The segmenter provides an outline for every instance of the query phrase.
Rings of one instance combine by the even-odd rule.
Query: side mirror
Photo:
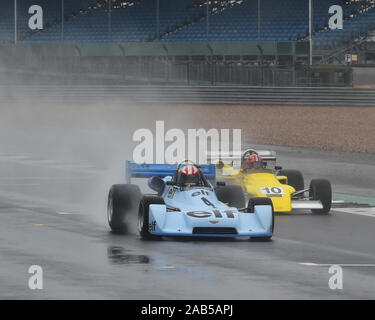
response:
[[[159,194],[161,194],[163,191],[166,184],[165,181],[158,177],[151,177],[148,181],[148,185],[151,189],[155,191]]]
[[[275,170],[278,171],[282,170],[282,167],[280,166],[275,166]]]
[[[283,176],[278,176],[276,177],[282,185],[283,184],[288,184],[288,180],[287,177]]]

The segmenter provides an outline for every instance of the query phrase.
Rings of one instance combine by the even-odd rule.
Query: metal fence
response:
[[[351,86],[350,77],[346,77],[342,74],[327,80],[320,75],[314,78],[311,70],[307,67],[298,68],[292,67],[281,67],[265,65],[256,66],[246,61],[220,62],[206,61],[207,57],[203,57],[204,61],[179,61],[152,57],[148,58],[130,57],[41,57],[30,63],[25,60],[7,65],[15,65],[14,68],[21,72],[32,70],[34,77],[41,76],[47,72],[51,74],[55,73],[56,77],[67,78],[77,75],[81,77],[111,79],[118,81],[118,84],[139,84],[144,83],[148,84],[185,85],[232,85],[289,87],[304,86]],[[328,69],[324,72],[335,72]]]
[[[99,102],[112,101],[137,103],[166,104],[222,104],[233,105],[237,104],[248,105],[293,105],[302,106],[306,105],[317,106],[368,106],[375,107],[375,89],[329,88],[287,88],[228,86],[11,86],[0,86],[0,101],[18,101],[22,100],[43,102],[54,101],[76,102],[80,101],[89,103],[93,101]]]

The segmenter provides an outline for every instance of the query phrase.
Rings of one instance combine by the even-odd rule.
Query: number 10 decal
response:
[[[271,196],[280,196],[286,193],[284,191],[282,188],[278,187],[265,187],[260,189],[263,194]]]

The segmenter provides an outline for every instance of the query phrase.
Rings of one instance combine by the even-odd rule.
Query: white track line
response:
[[[321,267],[330,267],[334,265],[338,265],[342,267],[375,267],[375,264],[342,264],[338,263],[326,264],[322,264],[306,262],[307,263],[300,263],[298,264],[306,266]]]
[[[60,215],[75,215],[75,213],[65,212],[56,212]]]
[[[375,207],[363,208],[337,208],[331,209],[335,211],[335,213],[350,213],[350,214],[366,216],[371,217],[375,217]]]

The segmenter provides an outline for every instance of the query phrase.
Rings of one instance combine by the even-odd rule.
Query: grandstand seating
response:
[[[17,25],[18,29],[18,39],[28,41],[28,36],[34,35],[36,40],[36,38],[47,41],[57,41],[61,39],[61,19],[62,13],[61,4],[61,0],[18,0],[18,13],[17,17],[18,21]],[[1,0],[0,9],[0,43],[12,42],[14,38],[14,0]],[[36,4],[39,5],[43,8],[45,30],[37,33],[31,31],[28,26],[28,21],[30,17],[28,13],[29,7]],[[98,0],[64,0],[65,8],[65,17],[68,18],[79,14],[82,10],[86,9],[91,5],[96,4]],[[48,32],[52,26],[55,25],[54,32]]]
[[[135,1],[134,5],[123,8],[114,8],[112,11],[112,41],[125,42],[133,42],[155,40],[157,37],[156,0],[143,0],[141,1]],[[74,18],[67,20],[65,24],[65,40],[71,42],[103,42],[108,41],[108,9],[102,7],[83,12]],[[193,7],[193,0],[160,0],[160,29],[161,33],[169,28],[172,28],[180,23],[193,19],[197,16],[202,16],[202,9]],[[32,36],[28,41],[35,42],[41,42],[56,41],[61,39],[61,26],[56,25]]]
[[[346,4],[341,0],[314,0],[314,15],[315,45],[320,46],[329,45],[333,46],[358,36],[375,28],[375,9],[373,8],[356,16],[359,4]],[[160,27],[161,41],[168,42],[193,41],[206,41],[206,10],[204,0],[160,0]],[[261,41],[279,41],[302,40],[306,39],[308,32],[308,2],[299,0],[261,0],[262,5],[261,34]],[[68,42],[105,42],[109,40],[108,7],[99,4],[105,0],[65,0],[65,7],[64,40]],[[19,4],[18,25],[18,33],[20,41],[27,43],[35,43],[56,42],[61,40],[61,0],[18,0]],[[209,16],[209,41],[253,41],[258,39],[258,0],[232,0],[230,5],[224,7]],[[127,0],[128,5],[123,7],[114,7],[112,11],[111,40],[115,42],[157,41],[156,0]],[[14,21],[13,0],[2,0],[0,7],[0,42],[11,42],[14,37]],[[39,32],[31,32],[26,24],[29,17],[28,8],[34,4],[42,5],[44,12],[45,29]],[[344,13],[347,18],[344,23],[344,30],[328,30],[327,25],[329,17],[328,10],[329,6],[340,3],[344,6]],[[217,1],[212,4],[212,8],[217,5]]]
[[[333,30],[327,29],[320,33],[316,33],[314,37],[315,45],[319,47],[327,47],[325,46],[333,47],[338,45],[342,42],[349,41],[358,37],[366,34],[370,31],[375,29],[375,9],[372,9],[360,14],[359,16],[355,16],[348,20],[344,21],[344,30]]]
[[[308,1],[294,0],[281,1],[269,0],[262,0],[261,13],[262,11],[261,28],[261,40],[284,41],[294,40],[302,38],[308,34],[309,24],[308,5]],[[258,11],[258,0],[245,0],[244,2],[210,17],[210,33],[209,40],[214,41],[253,41],[258,39],[258,25],[257,21]],[[203,20],[198,23],[193,25],[188,28],[165,37],[164,41],[179,41],[206,40],[206,20]],[[332,4],[337,4],[337,0],[314,0],[314,25],[317,29],[327,23],[329,18],[328,9]],[[345,14],[349,14],[353,7],[351,6],[344,6]]]
[[[0,9],[1,7],[0,14],[0,43],[9,42],[11,42],[14,38],[14,21],[13,0],[2,0],[1,2]]]

